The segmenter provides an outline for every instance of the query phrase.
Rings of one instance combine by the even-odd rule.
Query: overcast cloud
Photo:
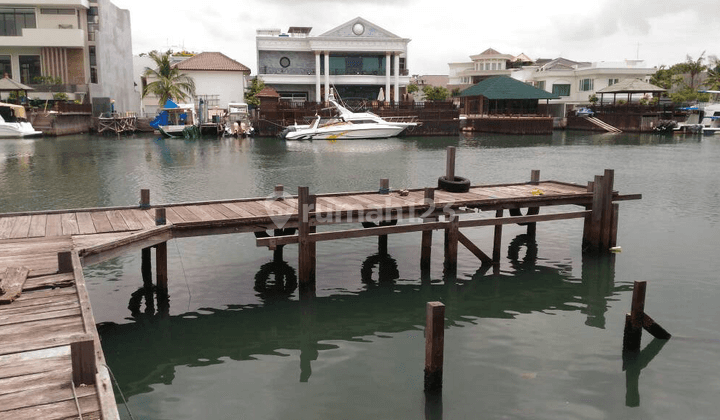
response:
[[[585,2],[566,0],[495,2],[471,0],[451,1],[411,0],[208,0],[204,2],[185,0],[166,1],[112,0],[118,7],[130,9],[131,15],[134,54],[168,48],[195,51],[219,51],[251,68],[256,74],[255,30],[263,28],[276,28],[285,31],[291,26],[313,26],[312,35],[319,35],[359,16],[401,37],[410,38],[408,64],[411,74],[448,74],[448,62],[470,62],[469,57],[491,47],[503,53],[516,55],[524,53],[534,59],[563,57],[578,61],[617,61],[637,58],[644,59],[648,65],[673,64],[684,60],[688,54],[695,58],[705,51],[706,55],[720,55],[720,8],[715,0],[678,1],[604,0]]]

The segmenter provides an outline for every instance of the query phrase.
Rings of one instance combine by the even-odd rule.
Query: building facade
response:
[[[277,29],[257,29],[256,41],[257,47],[258,76],[268,86],[275,88],[282,100],[323,102],[327,100],[332,86],[342,98],[359,98],[389,101],[400,97],[401,92],[409,83],[410,78],[407,66],[407,47],[410,40],[396,35],[362,18],[358,17],[318,36],[310,36],[310,27],[290,27],[286,34]]]
[[[36,89],[27,93],[30,99],[52,99],[56,93],[65,93],[69,99],[92,103],[103,110],[112,102],[116,110],[129,111],[139,111],[138,95],[133,84],[132,53],[129,11],[118,8],[108,0],[14,0],[0,6],[0,70],[11,78]]]
[[[458,88],[462,90],[478,83],[488,78],[496,76],[510,76],[512,72],[524,64],[528,64],[532,61],[523,54],[516,56],[501,53],[491,48],[470,57],[472,61],[468,62],[463,62],[449,63],[449,76],[448,87],[450,90]]]

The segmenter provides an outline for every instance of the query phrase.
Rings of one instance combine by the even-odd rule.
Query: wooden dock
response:
[[[82,267],[142,249],[143,267],[150,267],[150,248],[155,247],[157,290],[167,290],[167,241],[175,238],[248,232],[255,232],[257,245],[277,251],[289,244],[297,243],[300,291],[315,291],[316,242],[378,235],[380,245],[389,233],[423,232],[420,243],[420,264],[424,271],[429,269],[432,230],[445,231],[445,266],[451,273],[456,264],[459,243],[479,258],[481,264],[496,264],[500,261],[503,225],[520,223],[535,235],[535,223],[576,218],[584,218],[583,249],[589,252],[607,252],[616,243],[619,201],[639,199],[641,195],[621,195],[612,189],[614,172],[606,169],[605,174],[584,185],[548,180],[540,182],[539,171],[533,171],[529,182],[509,184],[471,186],[467,192],[449,192],[434,188],[406,190],[391,190],[387,180],[382,180],[378,191],[310,195],[307,187],[300,187],[297,195],[287,194],[280,185],[268,197],[156,205],[150,205],[150,192],[142,189],[138,206],[39,211],[0,214],[0,274],[4,291],[0,298],[0,419],[61,419],[73,417],[115,419],[119,416],[83,277]],[[484,226],[494,227],[492,252],[485,253],[459,230]],[[317,232],[318,227],[333,224],[362,224],[362,228]],[[541,213],[540,209],[559,205],[577,205],[580,211]],[[454,148],[453,159],[448,158],[448,173],[454,173]]]

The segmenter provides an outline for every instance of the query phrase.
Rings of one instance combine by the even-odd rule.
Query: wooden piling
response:
[[[442,379],[444,355],[444,325],[445,305],[440,302],[428,302],[426,306],[425,355],[424,384],[424,388],[426,392],[436,392],[442,390]]]
[[[72,255],[70,251],[64,251],[57,254],[58,262],[58,273],[69,273],[73,272]]]
[[[93,339],[86,340],[70,343],[72,367],[73,382],[76,387],[82,385],[91,385],[95,384],[95,376],[97,372],[94,342]]]
[[[280,185],[276,185],[274,189],[274,197],[277,199],[281,200],[283,199],[284,191],[284,186],[279,184]]]
[[[390,190],[389,185],[389,179],[387,178],[381,178],[380,181],[379,193],[382,194],[389,194]]]
[[[163,242],[156,245],[156,284],[159,290],[167,290],[168,286],[167,249],[167,242]],[[165,208],[157,208],[155,216],[156,225],[166,225],[166,212]]]
[[[315,256],[314,243],[309,240],[310,228],[310,219],[311,201],[308,187],[298,187],[298,232],[299,248],[298,275],[301,288],[309,288],[314,282],[315,272]]]
[[[613,208],[612,198],[614,179],[614,170],[610,169],[606,169],[602,178],[603,182],[603,193],[601,205],[602,206],[601,213],[600,240],[600,250],[604,253],[609,252],[610,245],[612,241],[611,236],[612,226],[613,222],[612,218]]]
[[[591,246],[592,216],[590,213],[589,215],[585,217],[583,230],[582,247],[583,250],[589,250]],[[594,181],[588,181],[587,188],[587,192],[594,192]],[[585,208],[587,210],[591,210],[593,205],[586,205]]]
[[[502,225],[499,224],[494,227],[494,233],[493,252],[492,259],[494,264],[499,264],[501,256],[501,251],[502,229]],[[496,218],[500,218],[503,217],[503,209],[498,209],[496,212]]]
[[[150,206],[150,190],[148,189],[141,189],[140,194],[140,208],[149,208]]]
[[[656,338],[661,339],[668,339],[672,336],[651,318],[645,313],[646,281],[635,281],[633,291],[631,306],[631,312],[626,315],[625,325],[623,339],[623,351],[636,352],[640,350],[642,330],[644,328]]]
[[[445,174],[447,180],[454,180],[455,174],[455,168],[456,146],[447,146],[446,167],[446,176]]]
[[[422,231],[421,248],[421,271],[429,271],[431,266],[432,231],[431,229],[426,231]],[[424,204],[430,206],[431,209],[434,208],[434,188],[425,188],[424,195]],[[430,218],[428,219],[424,219],[424,222],[434,221],[437,218]]]
[[[530,183],[534,185],[539,184],[540,178],[540,170],[531,170],[531,176]],[[532,222],[527,224],[527,235],[535,238],[536,232],[536,222]],[[535,214],[536,211],[539,211],[539,208],[535,207],[536,208],[528,208],[527,214]]]
[[[460,232],[459,231],[459,219],[458,214],[454,213],[449,216],[450,227],[447,231],[447,250],[445,260],[446,275],[454,276],[457,266],[458,245]]]
[[[151,247],[141,249],[141,274],[143,279],[143,283],[145,287],[152,285],[152,265],[151,260],[152,256],[151,251]]]

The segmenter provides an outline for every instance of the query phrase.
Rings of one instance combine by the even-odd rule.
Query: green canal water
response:
[[[379,178],[389,178],[393,189],[432,186],[444,171],[446,146],[457,146],[457,174],[479,184],[528,181],[532,169],[541,169],[541,177],[584,184],[607,168],[615,169],[616,188],[623,193],[642,193],[643,200],[621,202],[618,241],[623,250],[613,258],[591,258],[581,255],[582,220],[539,223],[535,243],[523,236],[524,227],[508,225],[503,231],[503,257],[499,273],[483,270],[474,256],[461,247],[457,281],[444,281],[442,269],[442,235],[435,234],[431,279],[420,279],[420,233],[390,236],[387,256],[379,255],[376,237],[318,244],[317,298],[300,301],[291,281],[297,267],[297,246],[285,247],[285,264],[273,265],[271,251],[256,248],[252,234],[239,234],[174,240],[169,243],[169,301],[160,300],[142,286],[139,251],[84,269],[107,360],[136,419],[691,419],[717,419],[720,415],[720,310],[720,138],[557,132],[551,136],[484,136],[451,138],[409,138],[367,141],[287,143],[271,138],[243,139],[165,140],[153,136],[119,137],[80,136],[0,141],[0,212],[137,204],[141,188],[150,188],[152,203],[266,196],[280,183],[290,192],[303,185],[316,193],[378,189]],[[426,399],[423,390],[425,302],[439,300],[446,304],[444,387],[442,395]],[[675,336],[667,342],[655,341],[644,333],[641,354],[623,361],[621,349],[624,315],[628,310],[634,280],[648,281],[646,312]],[[492,228],[475,228],[463,232],[488,253],[491,249]],[[279,273],[291,280],[274,288],[271,280]],[[122,416],[129,419],[124,405],[118,405]]]

